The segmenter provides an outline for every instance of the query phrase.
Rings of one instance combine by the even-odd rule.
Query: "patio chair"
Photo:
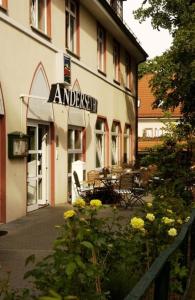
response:
[[[91,195],[93,194],[94,189],[95,188],[86,182],[80,182],[78,176],[77,172],[75,170],[73,173],[74,181],[77,192],[79,196],[87,201],[89,201],[91,199]]]
[[[121,175],[123,171],[123,170],[122,166],[118,165],[113,165],[111,168],[111,173],[114,175]]]
[[[119,187],[119,189],[115,189],[115,192],[118,193],[119,197],[119,205],[125,208],[132,207],[144,204],[143,195],[144,197],[145,192],[144,188],[140,187],[137,187],[134,181],[134,175],[129,173],[130,174],[122,174],[120,178]]]
[[[87,180],[88,184],[89,184],[95,187],[100,187],[101,182],[100,181],[100,173],[96,170],[91,170],[87,172]]]
[[[92,199],[100,199],[100,200],[104,199],[105,195],[105,188],[100,186],[95,186],[93,182],[91,181],[87,182],[89,181],[80,182],[76,171],[74,171],[73,174],[75,186],[78,194],[81,197],[87,202],[88,202]]]

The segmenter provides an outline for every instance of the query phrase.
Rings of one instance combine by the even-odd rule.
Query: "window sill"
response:
[[[51,36],[48,35],[42,31],[32,25],[31,24],[31,29],[38,34],[49,41],[51,41]]]
[[[105,72],[99,69],[98,68],[98,72],[102,75],[106,77],[107,76]]]
[[[120,82],[119,81],[114,79],[113,82],[118,85],[120,86]]]
[[[67,48],[66,47],[66,52],[70,55],[80,60],[80,56],[75,53],[71,51]]]
[[[127,87],[125,87],[125,90],[129,92],[131,92],[131,89]]]

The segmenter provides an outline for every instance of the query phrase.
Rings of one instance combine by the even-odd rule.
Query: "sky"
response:
[[[158,55],[160,55],[166,50],[170,47],[172,39],[167,30],[154,30],[151,25],[149,20],[147,20],[141,24],[140,24],[138,20],[135,20],[132,11],[140,7],[143,0],[128,0],[123,2],[123,16],[124,20],[128,25],[138,39],[142,47],[146,52],[149,56],[148,58],[150,59]]]

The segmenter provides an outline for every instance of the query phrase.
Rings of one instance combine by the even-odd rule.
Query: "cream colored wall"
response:
[[[65,1],[59,0],[54,0],[56,1],[52,1],[51,8],[51,40],[52,42],[55,46],[63,51],[65,51]]]
[[[56,71],[56,57],[58,48],[63,52],[65,43],[64,1],[58,0],[52,2],[52,39],[53,45],[48,43],[45,39],[36,34],[32,33],[29,22],[29,1],[20,0],[20,5],[23,9],[18,9],[18,1],[13,0],[9,0],[8,11],[8,15],[18,22],[12,26],[0,19],[0,79],[4,95],[6,115],[6,127],[7,133],[18,131],[26,132],[26,105],[21,106],[20,94],[29,94],[30,88],[35,70],[41,61],[50,84],[57,82]],[[98,115],[85,112],[87,135],[87,149],[86,158],[88,170],[94,168],[95,164],[95,136],[94,131],[97,115],[105,116],[108,122],[109,130],[111,130],[112,120],[120,120],[122,131],[124,130],[125,123],[131,124],[133,132],[135,132],[135,114],[134,101],[130,94],[125,91],[123,83],[120,87],[113,83],[113,38],[108,32],[107,37],[107,77],[100,75],[97,70],[97,22],[93,16],[81,6],[80,21],[80,60],[72,59],[72,84],[78,79],[82,92],[92,96],[98,100]],[[26,214],[26,159],[16,160],[9,160],[7,157],[6,166],[6,201],[7,221],[10,221]],[[67,108],[59,105],[54,105],[55,129],[55,135],[59,137],[59,146],[55,151],[55,204],[66,202],[67,188]],[[121,48],[121,70],[124,83],[125,80],[124,56],[125,51]],[[17,29],[20,24],[26,26]],[[26,27],[26,32],[22,30]]]
[[[101,116],[106,117],[110,132],[113,120],[119,120],[121,125],[122,131],[124,130],[125,123],[131,124],[133,132],[135,129],[135,122],[134,118],[135,116],[134,103],[132,98],[126,93],[125,95],[124,91],[120,90],[115,86],[106,82],[101,78],[96,77],[83,69],[72,63],[72,70],[73,76],[72,81],[78,79],[82,92],[87,94],[97,99],[98,101],[98,108],[97,115],[91,113],[85,112],[86,119],[87,137],[87,153],[86,157],[87,169],[92,169],[95,165],[95,133],[94,131],[95,127],[95,123],[98,115]],[[112,163],[109,161],[109,165]]]
[[[55,148],[55,159],[54,157],[55,165],[55,204],[59,204],[67,202],[67,165],[68,167],[67,158],[68,158],[67,151],[67,134],[68,130],[67,117],[67,113],[68,111],[66,107],[61,105],[54,105],[55,130],[55,137],[57,137],[58,135],[59,146]]]
[[[97,28],[98,20],[96,20],[95,16],[91,15],[91,13],[82,6],[80,6],[80,61],[90,68],[95,72],[97,72]],[[113,37],[107,30],[106,35],[106,78],[113,82],[114,77],[113,68]],[[125,82],[126,78],[125,71],[125,52],[129,50],[121,47],[120,50],[120,69],[121,87],[125,88]],[[130,52],[129,53],[132,58],[132,80],[133,90],[132,92],[135,96],[136,85],[135,74],[136,76],[135,60]],[[105,25],[100,23],[103,27]],[[120,39],[118,42],[120,43]]]
[[[17,1],[13,0],[9,0],[8,3],[8,14],[10,18],[12,18],[18,22],[26,27],[30,27],[30,0],[21,0]]]
[[[50,84],[55,81],[56,57],[56,53],[38,43],[22,33],[3,22],[0,22],[0,36],[1,52],[3,56],[0,62],[0,79],[2,86],[5,101],[6,121],[6,129],[7,133],[18,131],[26,132],[26,107],[24,104],[21,109],[21,101],[18,97],[22,94],[29,94],[31,84],[36,68],[40,62],[43,64]],[[7,222],[26,214],[26,166],[25,159],[9,160],[7,157],[6,166],[6,202]],[[57,187],[58,192],[64,195],[65,191],[63,178],[63,185]],[[56,124],[57,128],[62,127],[62,125]],[[65,121],[63,130],[66,130]],[[61,199],[57,199],[62,202],[62,196]],[[26,97],[24,101],[28,101]]]

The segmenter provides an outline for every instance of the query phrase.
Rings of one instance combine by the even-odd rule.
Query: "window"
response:
[[[118,82],[120,81],[119,78],[120,80],[119,76],[120,68],[120,47],[118,42],[114,41],[113,50],[113,60],[114,76],[114,80]]]
[[[143,131],[143,137],[153,137],[153,132],[152,128],[145,128]]]
[[[78,23],[79,25],[78,18],[78,7],[76,1],[72,0],[66,0],[66,27],[65,31],[66,37],[66,48],[73,53],[78,55]]]
[[[51,0],[31,0],[31,25],[35,28],[39,30],[45,34],[49,36],[50,36],[51,32],[51,13],[50,9],[51,5]]]
[[[0,0],[0,8],[7,9],[7,0]]]
[[[126,83],[125,81],[126,87],[127,89],[131,90],[131,58],[128,53],[126,53],[125,62],[125,69]]]
[[[98,24],[97,33],[97,45],[98,63],[98,70],[104,72],[105,74],[106,70],[106,33],[103,27],[99,25]]]
[[[120,163],[120,135],[121,131],[120,128],[120,124],[117,122],[113,122],[111,130],[111,161],[112,165],[116,165]]]
[[[105,165],[106,157],[106,137],[107,131],[106,120],[101,118],[98,118],[96,122],[95,132],[96,140],[96,166],[97,168],[106,166]]]
[[[163,128],[155,128],[155,137],[159,137],[163,135]]]
[[[72,183],[71,179],[72,171],[72,163],[77,160],[82,160],[83,156],[83,147],[82,136],[83,136],[81,127],[72,127],[70,126],[68,130],[68,194],[71,195],[71,187]]]
[[[131,129],[130,125],[125,125],[124,134],[124,153],[123,162],[125,163],[129,163],[131,159]]]

